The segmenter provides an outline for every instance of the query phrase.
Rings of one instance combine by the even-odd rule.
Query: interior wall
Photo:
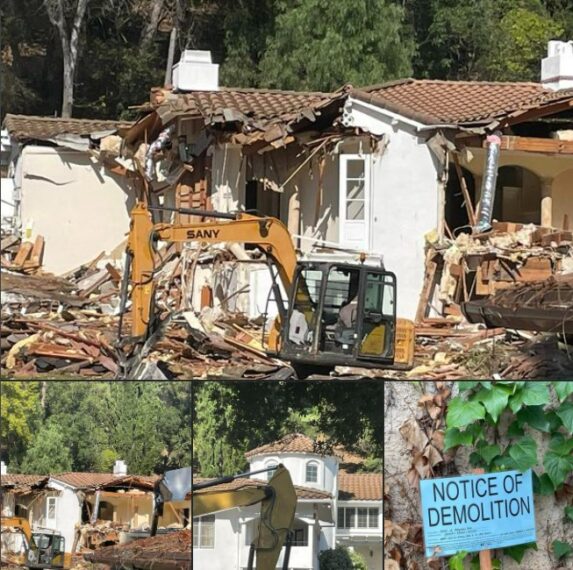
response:
[[[558,228],[562,228],[564,217],[567,213],[569,221],[569,230],[573,229],[573,167],[561,173],[553,180],[552,191],[552,215],[553,225]]]
[[[134,199],[124,178],[109,173],[103,166],[93,162],[88,154],[66,149],[28,145],[23,149],[21,218],[24,237],[33,241],[38,234],[45,238],[44,269],[55,274],[61,274],[92,260],[102,251],[111,251],[122,241],[129,230],[129,214],[134,204]]]

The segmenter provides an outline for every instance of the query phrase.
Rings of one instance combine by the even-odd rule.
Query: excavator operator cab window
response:
[[[316,327],[317,313],[322,282],[322,277],[323,273],[321,268],[315,268],[311,266],[301,268],[295,286],[295,292],[292,309],[289,319],[288,334],[288,341],[300,348],[311,348],[313,341]]]

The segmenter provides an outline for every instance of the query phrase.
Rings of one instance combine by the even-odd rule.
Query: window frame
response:
[[[337,508],[337,528],[342,530],[363,532],[380,529],[380,508],[366,505],[358,505],[356,506],[345,506]],[[361,527],[359,521],[360,516],[359,511],[367,511],[361,515],[365,516],[364,523]],[[371,526],[371,521],[375,521],[375,526]],[[342,526],[340,523],[342,520]]]
[[[371,165],[371,157],[373,156],[369,153],[359,153],[355,154],[339,154],[339,241],[341,245],[353,247],[357,249],[370,249],[371,208],[372,196]],[[364,195],[363,199],[348,198],[347,186],[348,182],[353,180],[363,180],[364,184]],[[347,215],[347,205],[349,201],[352,202],[358,202],[362,201],[364,204],[364,214],[361,220],[349,219]],[[348,166],[350,161],[361,160],[364,166],[363,177],[357,178],[348,176]],[[360,242],[357,240],[349,240],[348,235],[348,224],[353,225],[364,224],[364,237]]]
[[[48,496],[46,502],[46,525],[51,524],[56,525],[57,519],[57,508],[58,500],[57,502],[58,497],[54,496]],[[53,506],[53,517],[50,517],[50,507],[51,503]]]
[[[216,534],[216,530],[215,526],[216,518],[215,514],[193,517],[193,542],[192,547],[198,549],[212,550],[215,548]],[[212,523],[212,545],[204,545],[203,529],[206,523]],[[197,530],[195,530],[195,525],[197,525]],[[197,543],[195,541],[197,537]]]
[[[310,460],[305,463],[305,475],[304,479],[305,483],[315,484],[319,484],[319,476],[320,466],[318,461],[314,460]],[[315,469],[316,476],[316,480],[309,480],[308,477],[308,471],[309,467],[314,467]]]

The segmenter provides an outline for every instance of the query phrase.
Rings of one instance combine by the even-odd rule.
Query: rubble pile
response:
[[[2,268],[29,274],[33,274],[37,272],[41,269],[44,250],[44,236],[38,235],[33,242],[29,241],[22,241],[21,238],[15,235],[8,235],[3,237],[0,243],[0,263]]]
[[[439,242],[432,236],[426,236],[430,243],[426,259],[426,277],[416,319],[419,324],[432,310],[437,311],[443,316],[462,316],[461,304],[469,301],[483,299],[515,284],[543,281],[556,274],[573,272],[573,235],[571,231],[505,222],[494,222],[489,233],[474,235],[461,233],[456,238]],[[442,309],[438,311],[436,301],[442,302]]]
[[[83,556],[88,562],[105,564],[114,569],[135,569],[148,570],[152,569],[171,570],[190,570],[192,565],[191,556],[191,530],[183,530],[176,532],[171,532],[131,542],[126,544],[102,548],[94,552],[87,553]]]

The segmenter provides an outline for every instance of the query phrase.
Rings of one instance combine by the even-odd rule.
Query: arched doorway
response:
[[[499,168],[496,189],[496,193],[492,218],[498,221],[541,224],[541,180],[536,174],[529,170],[520,166],[503,166]]]

